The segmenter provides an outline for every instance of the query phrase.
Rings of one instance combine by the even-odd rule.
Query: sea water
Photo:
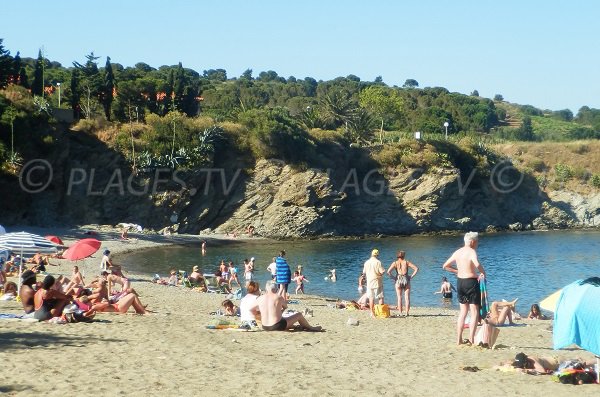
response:
[[[456,275],[442,270],[442,265],[455,249],[463,245],[462,235],[450,236],[417,236],[371,239],[345,240],[273,241],[261,239],[214,245],[208,243],[206,255],[202,255],[200,245],[193,247],[167,247],[137,251],[117,259],[127,270],[151,275],[157,273],[166,276],[171,268],[189,271],[197,264],[204,273],[214,273],[222,259],[226,261],[232,260],[237,267],[240,280],[243,284],[243,259],[255,258],[255,278],[263,285],[270,277],[267,267],[280,250],[286,250],[288,262],[293,272],[299,264],[309,282],[305,283],[306,293],[341,299],[358,299],[358,278],[365,262],[369,257],[372,249],[379,248],[381,261],[386,270],[395,259],[397,250],[406,250],[406,259],[419,266],[419,272],[411,282],[411,306],[436,306],[447,305],[435,291],[439,291],[442,276],[446,276],[452,284],[456,287]],[[575,280],[600,275],[600,231],[562,231],[505,233],[481,235],[478,251],[480,261],[486,270],[489,301],[520,298],[516,310],[526,315],[532,303],[538,302],[556,290]],[[396,294],[392,280],[384,275],[384,290],[386,303],[396,304]],[[326,278],[332,269],[336,269],[337,281],[333,282]],[[296,287],[292,282],[289,290],[292,295]],[[451,305],[457,307],[455,292]]]

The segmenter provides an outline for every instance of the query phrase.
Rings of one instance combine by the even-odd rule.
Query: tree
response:
[[[479,97],[480,96],[478,90],[474,90],[470,95],[475,97]]]
[[[403,88],[415,88],[419,87],[419,85],[417,81],[413,79],[408,79],[404,81]]]
[[[8,79],[11,74],[12,68],[12,59],[10,55],[10,51],[4,49],[3,43],[3,39],[0,39],[0,88],[7,86]]]
[[[518,139],[526,141],[531,141],[535,140],[535,136],[533,130],[532,124],[530,116],[525,116],[523,119],[521,126],[518,131]]]
[[[373,114],[376,115],[381,122],[380,127],[380,143],[383,143],[383,130],[386,117],[399,117],[404,107],[404,100],[399,94],[397,90],[379,86],[370,86],[361,91],[359,95],[359,100],[360,106],[366,109]]]
[[[374,83],[379,84],[383,84],[383,80],[382,76],[378,76],[374,79]]]
[[[504,99],[502,95],[500,94],[496,94],[493,99],[494,101],[498,102],[502,102]]]
[[[70,83],[71,93],[70,103],[73,111],[73,116],[76,121],[80,118],[80,98],[81,94],[80,87],[80,70],[76,68],[72,70]]]
[[[336,128],[344,124],[347,126],[353,119],[358,109],[357,105],[348,94],[348,93],[339,89],[335,89],[323,97],[320,102],[323,113],[324,120]]]
[[[112,66],[110,62],[110,57],[107,57],[104,73],[105,73],[104,80],[104,86],[102,102],[107,120],[111,119],[110,115],[111,107],[114,98],[113,93],[114,95],[115,84],[113,71]]]
[[[97,65],[98,56],[95,56],[93,52],[92,52],[86,56],[86,63],[83,65],[77,62],[73,62],[73,66],[80,71],[80,91],[83,95],[84,100],[80,101],[79,105],[84,115],[88,119],[92,117],[98,104],[97,101],[102,95],[104,85]]]
[[[34,72],[34,77],[31,89],[33,95],[42,96],[44,95],[44,77],[45,61],[43,56],[41,48],[38,53],[37,62],[36,60]]]
[[[240,79],[244,79],[250,81],[253,79],[252,76],[252,69],[246,69],[240,77]]]

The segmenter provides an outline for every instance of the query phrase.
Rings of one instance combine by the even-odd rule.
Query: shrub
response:
[[[593,174],[591,177],[590,181],[592,186],[596,188],[600,188],[600,174]]]
[[[536,158],[531,160],[527,163],[527,166],[536,172],[543,172],[548,169],[544,161],[540,159]]]
[[[554,168],[556,177],[556,181],[561,182],[565,182],[572,178],[574,175],[574,171],[572,167],[566,164],[562,163],[557,163]]]

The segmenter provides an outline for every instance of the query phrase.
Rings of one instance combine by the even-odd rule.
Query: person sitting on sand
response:
[[[178,281],[177,272],[175,269],[170,269],[170,274],[168,278],[162,278],[157,275],[153,281],[154,282],[161,285],[177,286],[178,285]]]
[[[107,285],[108,281],[102,277],[97,280],[92,282],[89,286],[93,288],[92,293],[88,296],[89,300],[93,303],[98,303],[104,301],[109,301],[108,289]],[[109,274],[106,272],[102,272],[104,273]]]
[[[448,278],[444,276],[441,283],[440,290],[436,292],[433,293],[436,294],[442,294],[443,299],[452,299],[453,295],[452,290],[456,291],[455,287],[446,279]]]
[[[309,282],[309,281],[305,276],[300,274],[299,271],[294,271],[293,277],[292,279],[297,285],[295,291],[297,295],[300,291],[303,295],[304,293],[304,286],[303,281]]]
[[[61,317],[63,308],[72,301],[71,297],[62,293],[52,288],[56,281],[54,277],[49,275],[44,278],[41,288],[34,294],[34,305],[35,311],[34,318],[41,321],[49,320],[54,317]]]
[[[31,314],[35,311],[34,304],[34,298],[35,292],[34,287],[36,284],[36,275],[32,270],[27,270],[23,272],[21,279],[22,283],[21,288],[19,294],[23,308],[26,314]]]
[[[302,313],[295,313],[287,317],[283,317],[283,312],[287,307],[287,303],[285,298],[278,294],[279,288],[277,284],[272,279],[266,282],[266,293],[257,298],[250,310],[256,315],[260,314],[263,330],[268,331],[284,331],[292,328],[295,323],[298,323],[304,330],[317,332],[323,329],[319,326],[311,326],[305,318]]]
[[[78,296],[82,290],[84,285],[85,285],[83,277],[79,270],[78,266],[74,266],[71,278],[68,282],[64,288],[65,294],[69,295],[73,292],[75,296]]]
[[[235,306],[231,300],[227,299],[222,302],[223,311],[223,315],[226,316],[238,316],[239,314],[239,308]]]
[[[508,318],[510,325],[514,324],[512,312],[515,310],[515,306],[518,298],[510,302],[498,301],[492,302],[486,321],[490,324],[498,326],[504,324],[507,318]]]
[[[548,318],[543,314],[541,313],[540,308],[538,304],[532,304],[528,317],[530,319],[534,319],[545,320]]]
[[[113,273],[105,275],[108,284],[108,290],[109,300],[117,301],[124,296],[131,293],[137,295],[137,293],[131,286],[129,279],[117,275]],[[121,291],[113,291],[113,285],[121,285]]]
[[[199,266],[195,265],[196,266],[193,266],[192,272],[188,277],[189,281],[194,285],[199,285],[204,279],[203,275],[200,272]]]
[[[260,294],[260,290],[258,282],[252,280],[248,285],[247,290],[247,294],[241,299],[239,309],[240,307],[240,319],[242,322],[242,324],[247,324],[252,327],[257,326],[256,320],[260,320],[260,315],[255,315],[251,310],[253,305]]]
[[[46,272],[46,265],[50,265],[46,257],[42,256],[40,252],[37,252],[34,256],[27,261],[27,263],[32,264],[34,264],[33,265],[30,270],[34,271],[35,273]]]
[[[148,311],[144,305],[143,306],[137,295],[133,294],[128,294],[123,297],[116,303],[103,302],[94,304],[91,309],[100,312],[108,312],[124,314],[128,311],[132,306],[137,314],[146,314]]]

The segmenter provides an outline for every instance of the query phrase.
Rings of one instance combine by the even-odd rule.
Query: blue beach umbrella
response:
[[[13,232],[0,235],[0,249],[6,249],[11,251],[16,254],[20,254],[21,260],[19,267],[19,282],[18,284],[20,292],[22,267],[22,263],[25,257],[30,257],[34,255],[38,252],[42,254],[50,254],[57,253],[59,246],[41,236],[34,234],[23,232]]]
[[[593,277],[583,280],[578,280],[564,287],[556,303],[553,331],[553,349],[559,349],[574,344],[596,355],[596,357],[600,356],[600,311],[598,307],[600,300],[600,277]]]

